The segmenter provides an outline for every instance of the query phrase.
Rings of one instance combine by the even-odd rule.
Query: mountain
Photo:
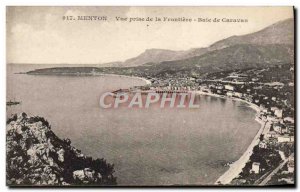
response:
[[[201,55],[206,52],[207,52],[207,48],[195,48],[185,51],[178,51],[163,49],[148,49],[139,55],[133,58],[128,59],[123,62],[112,62],[99,65],[101,67],[131,67],[143,65],[147,63],[158,63],[164,61],[170,61],[183,59],[195,56]]]
[[[186,59],[176,61],[172,61],[164,62],[157,64],[166,69],[168,68],[179,69],[187,69],[191,71],[194,70],[199,69],[199,73],[205,73],[210,72],[231,70],[236,69],[266,67],[270,67],[274,66],[278,64],[287,64],[292,63],[292,58],[290,54],[293,50],[293,46],[289,45],[282,45],[278,44],[270,45],[262,45],[240,44],[235,45],[231,46],[225,48],[208,52],[200,56],[193,57]]]
[[[181,60],[171,61],[167,61],[159,63],[148,63],[150,64],[135,67],[111,68],[107,69],[103,68],[99,68],[99,72],[129,75],[144,77],[159,77],[163,78],[168,77],[188,77],[192,76],[196,77],[200,77],[205,74],[223,71],[228,71],[240,69],[273,67],[279,65],[291,64],[293,59],[290,54],[294,47],[290,45],[282,45],[278,44],[272,45],[260,45],[242,44],[238,44],[218,50],[208,52],[202,55]]]
[[[162,61],[166,61],[173,60],[181,59],[185,52],[183,51],[176,51],[161,49],[147,49],[146,51],[136,57],[129,59],[124,62],[126,65],[127,66],[136,66],[150,62],[157,63]]]
[[[148,49],[144,52],[136,57],[127,60],[123,62],[115,62],[102,65],[100,67],[127,67],[138,66],[143,65],[147,63],[159,63],[164,61],[168,61],[183,60],[188,58],[200,56],[211,51],[217,50],[240,44],[263,45],[275,44],[292,45],[294,44],[294,21],[292,18],[286,20],[280,21],[257,32],[245,35],[237,36],[233,36],[217,42],[206,48],[196,48],[184,51],[176,51],[161,49]]]
[[[294,43],[294,20],[292,19],[288,19],[286,20],[280,21],[257,32],[245,35],[239,36],[233,36],[217,42],[210,46],[209,49],[212,50],[220,49],[228,47],[233,45],[240,44],[254,44],[261,45],[276,44],[293,45]]]
[[[7,159],[6,170],[7,184],[10,186],[47,186],[51,185],[55,186],[68,185],[116,185],[116,178],[112,175],[114,171],[113,165],[109,164],[103,159],[93,159],[82,154],[81,151],[71,146],[71,141],[67,139],[60,140],[53,132],[49,124],[44,118],[36,116],[28,116],[24,113],[12,116],[7,122],[7,140],[6,147]]]
[[[144,51],[144,52],[137,56],[133,58],[128,59],[123,62],[114,62],[102,64],[101,67],[128,67],[139,66],[148,63],[158,63],[164,61],[178,60],[180,59],[187,58],[192,55],[195,56],[199,54],[193,55],[192,53],[196,52],[196,49],[195,49],[188,51],[176,51],[164,49],[148,49]],[[191,53],[191,54],[188,53],[192,52]]]

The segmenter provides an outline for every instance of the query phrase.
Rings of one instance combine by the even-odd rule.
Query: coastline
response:
[[[143,81],[147,84],[145,85],[150,85],[151,83],[152,82],[144,78],[136,76],[129,76],[125,75],[111,74],[101,74],[98,76],[114,76],[118,77],[131,78],[138,79]]]
[[[73,73],[59,73],[55,74],[47,73],[31,73],[29,74],[29,72],[22,72],[18,73],[14,73],[17,74],[22,74],[37,75],[49,75],[66,76],[113,76],[117,77],[132,78],[138,79],[143,81],[147,84],[145,85],[150,85],[151,83],[152,82],[146,79],[146,78],[135,76],[121,75],[117,74],[101,73],[83,73],[79,74]]]
[[[228,170],[227,170],[215,181],[214,185],[230,185],[230,183],[234,178],[238,177],[245,165],[248,161],[249,160],[251,155],[252,155],[253,149],[259,142],[260,135],[263,133],[265,126],[265,122],[262,121],[257,118],[254,119],[261,125],[261,126],[254,137],[250,144],[245,151],[238,160],[234,161],[230,166]],[[194,91],[196,94],[201,95],[205,95],[210,96],[227,99],[230,99],[248,104],[249,107],[253,109],[259,114],[260,110],[258,106],[253,103],[246,101],[242,99],[231,97],[200,91]],[[92,76],[111,76],[127,78],[131,78],[138,79],[143,81],[147,84],[145,85],[150,85],[151,83],[152,82],[144,78],[136,76],[132,76],[115,74],[95,74]]]
[[[257,132],[255,136],[250,144],[246,150],[239,159],[232,163],[227,171],[220,176],[214,184],[217,185],[221,185],[219,184],[226,185],[230,185],[230,183],[234,178],[238,177],[244,167],[249,160],[253,152],[253,148],[257,145],[258,145],[260,136],[263,132],[265,128],[265,122],[256,118],[255,119],[261,126],[259,130]],[[257,114],[261,111],[260,110],[258,106],[254,104],[244,100],[236,98],[232,98],[230,99],[235,100],[243,102],[248,104],[252,109],[256,110]],[[202,95],[206,95],[215,97],[224,98],[230,98],[228,97],[219,95],[200,91],[196,91],[196,94]]]

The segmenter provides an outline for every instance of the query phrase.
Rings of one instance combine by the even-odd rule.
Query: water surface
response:
[[[42,66],[23,65],[8,65],[7,99],[21,101],[22,105],[7,107],[7,115],[18,112],[26,112],[27,114],[43,116],[50,122],[53,131],[61,138],[70,138],[73,145],[87,155],[104,158],[115,165],[118,184],[125,185],[161,185],[184,184],[213,184],[221,174],[228,169],[222,165],[227,162],[237,160],[247,148],[260,126],[254,119],[255,111],[242,102],[206,96],[198,96],[200,109],[161,109],[157,108],[129,110],[125,108],[115,110],[111,109],[101,109],[98,104],[100,96],[104,91],[115,90],[121,88],[128,88],[134,85],[142,85],[146,82],[137,79],[112,76],[86,77],[52,76],[37,76],[13,73],[27,71]]]

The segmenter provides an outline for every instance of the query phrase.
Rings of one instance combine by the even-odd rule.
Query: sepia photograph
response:
[[[10,187],[159,187],[296,187],[295,148],[296,137],[295,130],[296,103],[295,92],[296,67],[295,60],[295,9],[291,6],[6,6],[6,185]]]

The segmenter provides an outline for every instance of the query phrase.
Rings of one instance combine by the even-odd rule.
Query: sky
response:
[[[137,56],[147,49],[158,48],[156,49],[187,50],[193,48],[206,47],[219,40],[235,35],[241,35],[251,33],[262,29],[272,24],[285,19],[293,17],[293,7],[7,7],[6,16],[7,26],[6,30],[7,36],[7,63],[55,64],[98,64],[116,61],[122,61]],[[136,17],[145,18],[166,17],[175,18],[182,17],[196,19],[196,21],[190,22],[150,22],[146,21],[140,22],[117,21],[115,17]],[[78,21],[80,20],[69,21],[63,20],[63,16],[72,16],[76,18],[79,16],[106,16],[108,21]],[[247,23],[207,22],[197,22],[199,18],[213,18],[248,19]]]

